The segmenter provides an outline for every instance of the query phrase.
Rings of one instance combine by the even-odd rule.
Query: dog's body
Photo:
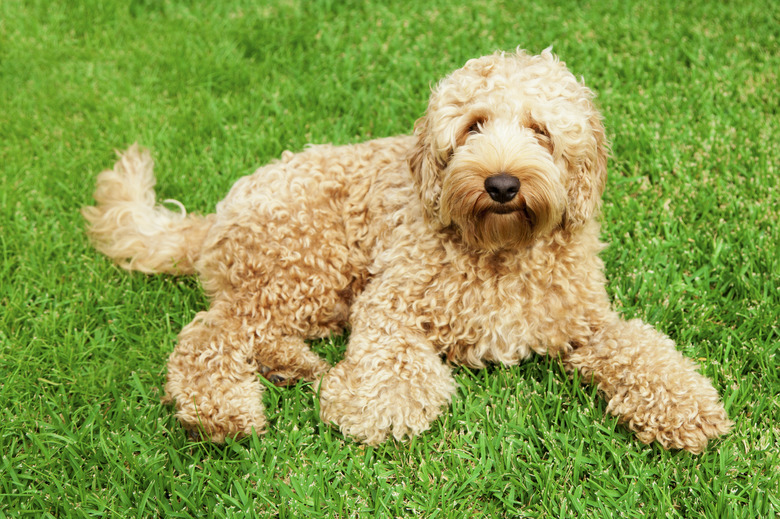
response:
[[[213,303],[180,333],[180,341],[170,359],[166,390],[186,428],[203,430],[215,441],[265,428],[259,373],[279,384],[321,378],[321,415],[348,434],[370,443],[416,434],[428,428],[455,392],[450,363],[481,367],[487,362],[515,364],[533,352],[560,356],[568,370],[579,369],[586,381],[593,379],[609,400],[609,409],[637,432],[641,440],[697,452],[731,425],[713,387],[666,337],[639,321],[623,322],[610,308],[600,261],[597,216],[606,175],[606,145],[600,118],[591,101],[592,95],[548,51],[535,58],[521,52],[474,59],[440,83],[413,136],[392,137],[349,146],[315,146],[271,164],[238,181],[213,215],[205,217],[178,215],[155,205],[150,158],[135,147],[98,180],[97,207],[84,209],[97,247],[125,267],[150,272],[198,273]],[[304,341],[342,331],[348,322],[352,332],[344,359],[331,369]]]

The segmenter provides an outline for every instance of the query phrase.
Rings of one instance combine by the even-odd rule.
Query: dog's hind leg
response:
[[[178,344],[169,359],[165,401],[175,403],[177,416],[187,430],[198,432],[216,442],[222,442],[227,437],[239,437],[263,432],[266,424],[261,396],[264,388],[257,375],[263,375],[277,385],[287,385],[299,379],[314,380],[331,366],[312,351],[301,337],[285,336],[241,312],[228,301],[215,301],[208,311],[198,313],[193,321],[180,332]]]
[[[265,336],[260,345],[255,351],[255,357],[260,374],[274,384],[280,386],[285,386],[294,384],[300,379],[312,382],[330,368],[329,364],[318,355],[312,351],[303,339],[298,336],[287,336],[275,337]]]
[[[240,320],[230,314],[230,309],[223,305],[216,304],[209,311],[198,313],[193,321],[180,332],[178,344],[169,358],[165,401],[174,403],[177,411],[176,416],[189,431],[203,433],[213,441],[222,442],[227,437],[237,437],[264,432],[266,422],[261,396],[263,387],[257,377],[257,367],[254,355],[254,337]]]

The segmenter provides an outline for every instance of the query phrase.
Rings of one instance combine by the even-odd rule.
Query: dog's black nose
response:
[[[520,186],[520,180],[513,176],[505,173],[502,173],[488,177],[484,183],[485,189],[493,201],[504,203],[511,201],[518,193]]]

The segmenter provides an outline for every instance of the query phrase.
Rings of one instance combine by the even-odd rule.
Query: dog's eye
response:
[[[482,122],[478,121],[473,123],[468,127],[467,133],[470,134],[476,134],[481,132],[481,126]]]
[[[554,145],[549,133],[545,127],[537,123],[532,124],[527,127],[533,131],[538,142],[538,143],[549,151],[552,152]]]
[[[550,137],[548,131],[542,126],[537,124],[533,124],[530,128],[535,132],[537,136],[546,138],[547,140]]]

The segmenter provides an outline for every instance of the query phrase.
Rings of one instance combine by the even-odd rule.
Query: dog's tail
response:
[[[195,272],[194,265],[198,257],[207,232],[213,223],[214,215],[202,216],[188,214],[181,203],[173,200],[164,201],[179,206],[180,212],[172,211],[156,203],[154,188],[153,162],[149,152],[134,145],[121,155],[113,169],[102,172],[97,179],[97,186],[94,195],[97,204],[81,211],[88,223],[87,233],[95,247],[125,269],[151,273],[191,274]]]

